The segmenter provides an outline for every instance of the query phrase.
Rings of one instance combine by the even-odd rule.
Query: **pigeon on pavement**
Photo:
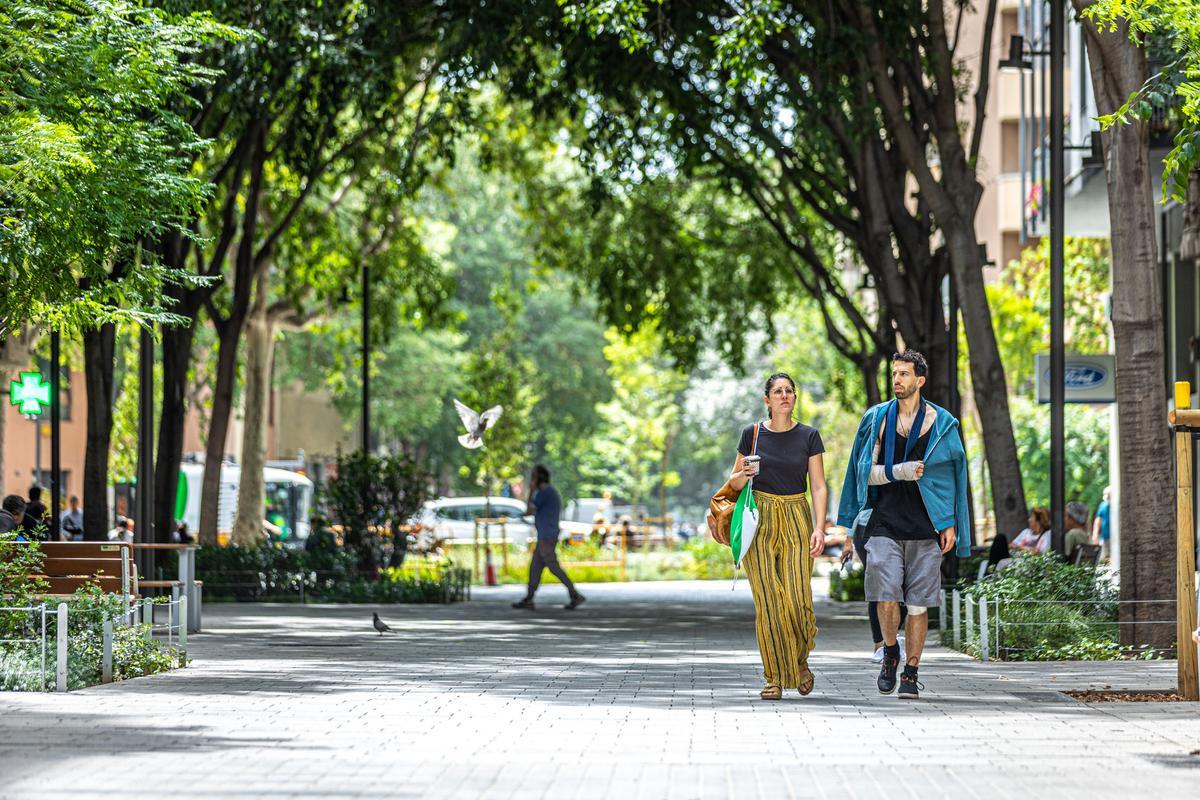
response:
[[[373,627],[378,631],[381,636],[386,632],[393,632],[391,628],[379,618],[378,614],[373,612]]]
[[[468,433],[458,437],[459,444],[469,449],[473,449],[481,447],[483,443],[482,439],[484,432],[494,425],[503,412],[502,406],[497,405],[479,414],[455,398],[454,406]]]

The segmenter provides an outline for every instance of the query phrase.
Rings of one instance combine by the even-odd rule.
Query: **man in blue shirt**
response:
[[[1101,546],[1101,558],[1105,561],[1109,561],[1111,556],[1110,549],[1110,509],[1111,487],[1106,487],[1103,491],[1102,500],[1096,512],[1093,525],[1092,542]]]
[[[575,609],[587,599],[578,592],[558,561],[556,551],[559,535],[559,522],[561,511],[561,497],[550,481],[550,472],[544,465],[538,464],[533,469],[530,485],[530,497],[528,501],[528,513],[533,514],[537,540],[531,562],[526,598],[512,604],[515,609],[535,609],[534,598],[544,569],[548,569],[566,588],[569,594],[569,602],[564,608]]]

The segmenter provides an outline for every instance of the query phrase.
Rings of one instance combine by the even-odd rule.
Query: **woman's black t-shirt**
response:
[[[756,452],[761,457],[759,474],[753,479],[753,489],[771,494],[788,495],[805,493],[807,489],[808,462],[810,457],[824,452],[823,443],[817,428],[797,423],[792,429],[782,432],[773,432],[764,425],[760,426]],[[755,424],[745,426],[737,449],[743,456],[751,454]]]

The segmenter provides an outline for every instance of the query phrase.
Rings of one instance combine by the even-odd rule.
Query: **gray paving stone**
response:
[[[930,646],[921,673],[926,690],[917,704],[877,695],[862,604],[819,604],[820,638],[811,663],[818,679],[814,694],[767,704],[756,699],[761,680],[748,587],[721,582],[585,586],[591,602],[574,613],[558,608],[557,587],[547,587],[537,612],[516,613],[506,605],[521,592],[517,587],[477,590],[473,602],[444,607],[401,606],[378,609],[398,633],[381,638],[370,629],[370,607],[235,605],[205,607],[206,633],[192,638],[194,666],[179,672],[61,695],[0,695],[0,798],[84,798],[121,793],[185,798],[298,797],[528,798],[645,800],[729,798],[1018,798],[1193,797],[1200,765],[1200,710],[1186,703],[1084,705],[1057,693],[1064,688],[1168,688],[1174,680],[1175,663],[985,664]]]

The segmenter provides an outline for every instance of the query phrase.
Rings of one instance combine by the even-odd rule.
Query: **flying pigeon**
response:
[[[456,399],[454,399],[454,406],[468,433],[458,437],[459,444],[469,449],[479,448],[483,444],[482,439],[484,432],[494,425],[503,412],[502,406],[497,405],[479,414]]]
[[[378,631],[381,636],[386,632],[393,632],[389,626],[380,619],[377,613],[373,612],[373,627]]]

